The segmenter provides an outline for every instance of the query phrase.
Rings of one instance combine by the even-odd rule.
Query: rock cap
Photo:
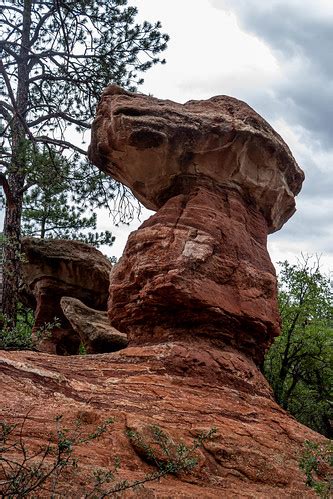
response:
[[[230,186],[240,190],[255,203],[266,219],[270,233],[280,229],[296,210],[294,197],[300,190],[304,176],[287,145],[268,123],[249,106],[240,100],[223,95],[213,97],[207,100],[191,100],[183,104],[126,91],[115,85],[111,85],[103,92],[92,128],[92,141],[89,150],[89,157],[95,165],[131,189],[134,195],[149,209],[157,210],[171,197],[183,192],[187,179],[207,177],[220,186]]]

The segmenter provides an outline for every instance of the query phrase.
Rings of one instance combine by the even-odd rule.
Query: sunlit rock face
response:
[[[122,332],[127,333],[132,344],[156,343],[169,340],[207,337],[222,347],[227,344],[243,351],[258,363],[262,361],[264,352],[279,331],[275,272],[266,249],[267,234],[279,229],[295,210],[294,196],[301,188],[303,174],[283,140],[266,122],[245,103],[226,96],[218,96],[205,101],[189,101],[183,105],[125,91],[112,85],[103,94],[93,126],[90,156],[95,164],[131,189],[137,198],[147,207],[159,211],[130,236],[122,258],[112,273],[109,303],[109,316],[113,325]]]

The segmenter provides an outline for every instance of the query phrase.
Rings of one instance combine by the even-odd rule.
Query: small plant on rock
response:
[[[13,326],[10,321],[0,313],[0,349],[7,350],[35,350],[38,342],[42,339],[48,338],[54,328],[60,326],[56,317],[53,322],[46,323],[32,334],[32,329],[34,322],[34,315],[32,310],[25,308],[22,304],[18,305],[17,323]]]
[[[84,499],[99,499],[109,497],[128,489],[135,489],[147,483],[171,474],[175,475],[191,472],[198,462],[196,450],[201,447],[205,441],[211,439],[216,432],[215,428],[201,433],[193,440],[193,444],[188,446],[181,442],[175,442],[157,426],[148,426],[148,435],[132,430],[127,430],[127,435],[134,449],[140,453],[141,457],[157,469],[138,480],[117,480],[121,462],[116,456],[112,467],[108,469],[93,469],[85,484],[75,481],[76,477],[82,476],[81,464],[76,456],[76,450],[81,446],[101,437],[109,428],[114,421],[112,417],[97,427],[92,433],[84,434],[81,419],[77,420],[72,429],[64,428],[62,416],[57,416],[55,421],[56,427],[55,433],[51,435],[46,445],[33,450],[28,445],[23,431],[29,417],[29,412],[20,424],[0,421],[0,497],[12,498],[41,497],[64,497],[68,492],[65,487],[69,479],[71,483],[77,483],[76,494]]]
[[[330,497],[333,490],[333,442],[323,443],[316,443],[309,441],[305,441],[304,446],[305,448],[299,464],[301,469],[304,471],[306,478],[306,484],[310,487],[322,498],[327,499]]]

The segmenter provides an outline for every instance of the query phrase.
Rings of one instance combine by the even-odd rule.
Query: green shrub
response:
[[[12,326],[9,320],[7,320],[5,316],[1,315],[0,318],[0,349],[7,350],[36,350],[36,345],[41,339],[50,336],[52,329],[59,326],[56,317],[53,323],[47,323],[32,334],[32,329],[34,322],[34,315],[32,310],[26,308],[20,303],[18,307],[17,321],[15,326]]]
[[[300,468],[304,471],[306,478],[306,484],[310,487],[322,498],[327,499],[330,497],[333,490],[333,442],[322,443],[320,444],[309,441],[305,441],[304,446],[305,448],[299,464]]]

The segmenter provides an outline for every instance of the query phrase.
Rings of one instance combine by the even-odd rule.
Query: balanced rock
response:
[[[60,303],[63,313],[70,323],[74,331],[79,335],[81,342],[87,353],[91,354],[96,353],[102,353],[113,352],[125,348],[128,342],[126,335],[118,331],[111,326],[106,311],[99,311],[86,306],[78,299],[70,297],[62,297]]]
[[[129,187],[145,206],[159,211],[130,236],[122,258],[112,273],[110,289],[109,316],[114,327],[127,334],[135,344],[203,336],[244,351],[259,363],[272,340],[279,332],[279,317],[277,305],[276,275],[267,251],[267,234],[280,228],[295,210],[294,195],[299,192],[304,176],[282,138],[249,106],[234,98],[218,96],[205,101],[190,101],[183,105],[143,95],[126,92],[112,85],[103,93],[92,130],[90,157],[96,165]]]
[[[57,322],[59,325],[53,329],[50,337],[40,340],[39,349],[50,353],[65,354],[74,354],[79,352],[80,338],[63,313],[60,303],[61,297],[66,296],[78,298],[85,304],[98,310],[106,310],[108,296],[109,276],[112,265],[106,257],[94,247],[78,241],[60,240],[47,240],[32,238],[24,238],[22,242],[23,262],[22,296],[25,303],[35,308],[35,320],[34,329],[35,333],[46,324]]]

